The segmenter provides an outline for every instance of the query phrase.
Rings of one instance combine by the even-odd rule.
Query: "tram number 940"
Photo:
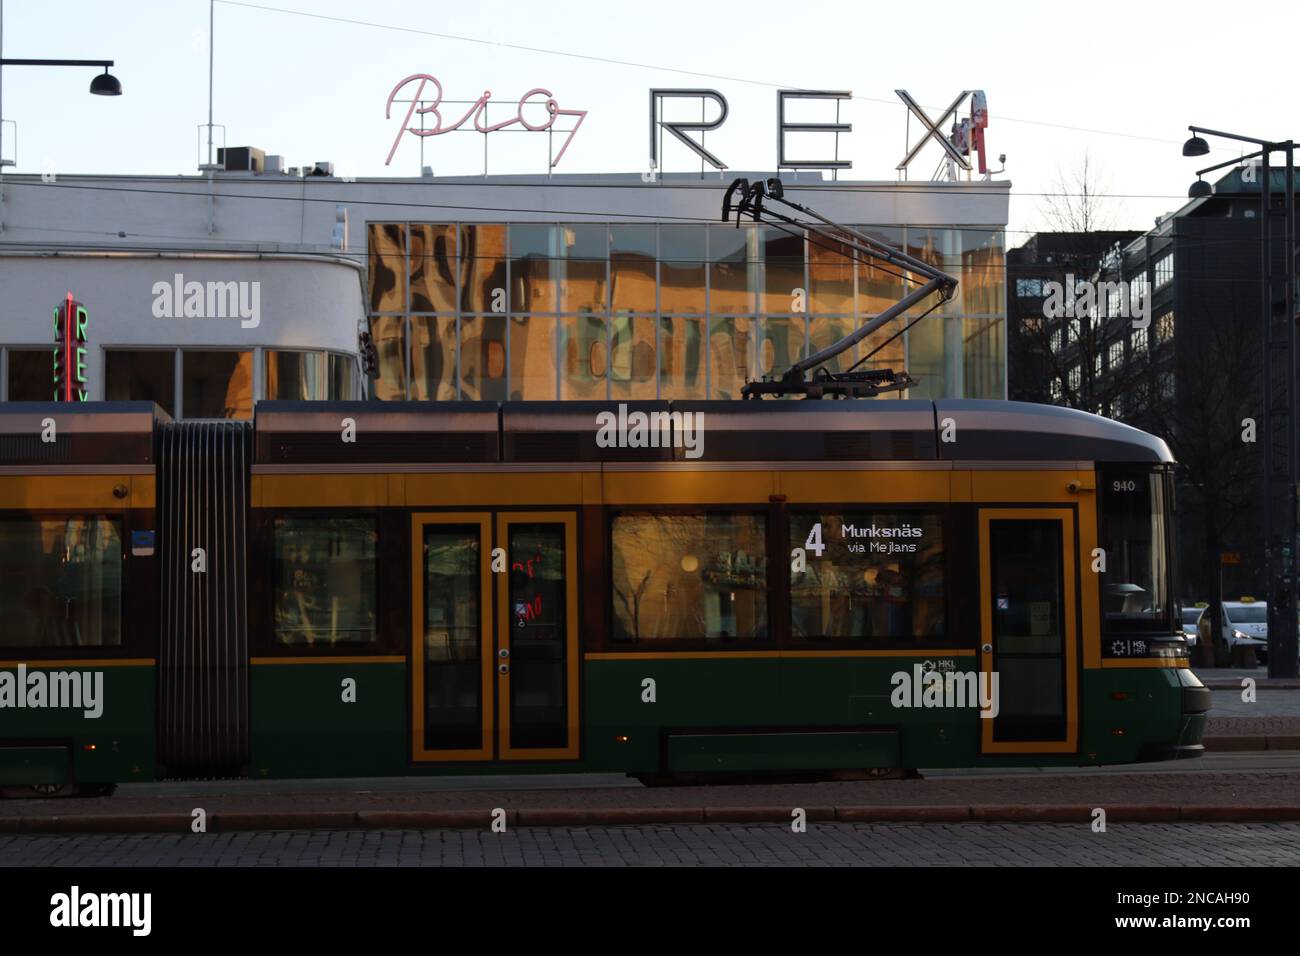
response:
[[[1136,492],[1138,484],[1135,480],[1112,480],[1111,487],[1112,492]]]

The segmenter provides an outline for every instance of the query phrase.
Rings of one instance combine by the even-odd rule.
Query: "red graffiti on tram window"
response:
[[[542,558],[541,553],[537,553],[531,558],[524,563],[518,562],[512,562],[512,570],[526,573],[529,578],[535,577],[536,571],[540,569]]]
[[[540,619],[543,607],[543,599],[541,595],[537,595],[530,601],[518,601],[515,605],[515,612],[517,620],[520,626],[529,621]]]

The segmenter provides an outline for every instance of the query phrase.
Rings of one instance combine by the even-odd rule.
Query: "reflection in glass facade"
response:
[[[792,363],[861,327],[912,289],[919,280],[902,269],[875,261],[853,262],[831,241],[765,225],[534,223],[372,223],[368,225],[370,326],[379,357],[380,377],[372,383],[374,397],[382,400],[735,399],[746,382],[784,373]],[[906,398],[1005,398],[1005,257],[1001,227],[858,226],[863,231],[959,277],[957,296],[908,330],[903,327],[934,303],[926,301],[829,363],[829,368],[906,368],[921,382]]]

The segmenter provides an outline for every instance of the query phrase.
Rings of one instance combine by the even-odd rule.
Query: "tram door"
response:
[[[576,516],[565,512],[469,512],[416,514],[412,520],[412,757],[417,761],[542,760],[576,758],[579,752]]]
[[[981,721],[981,753],[1059,753],[1077,750],[1078,687],[1074,511],[1066,509],[981,509],[980,513],[981,683],[996,690],[996,715]]]

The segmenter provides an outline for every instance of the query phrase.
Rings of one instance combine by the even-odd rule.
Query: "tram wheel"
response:
[[[0,787],[0,796],[9,799],[47,799],[74,796],[77,791],[76,784],[43,784],[15,785]]]

